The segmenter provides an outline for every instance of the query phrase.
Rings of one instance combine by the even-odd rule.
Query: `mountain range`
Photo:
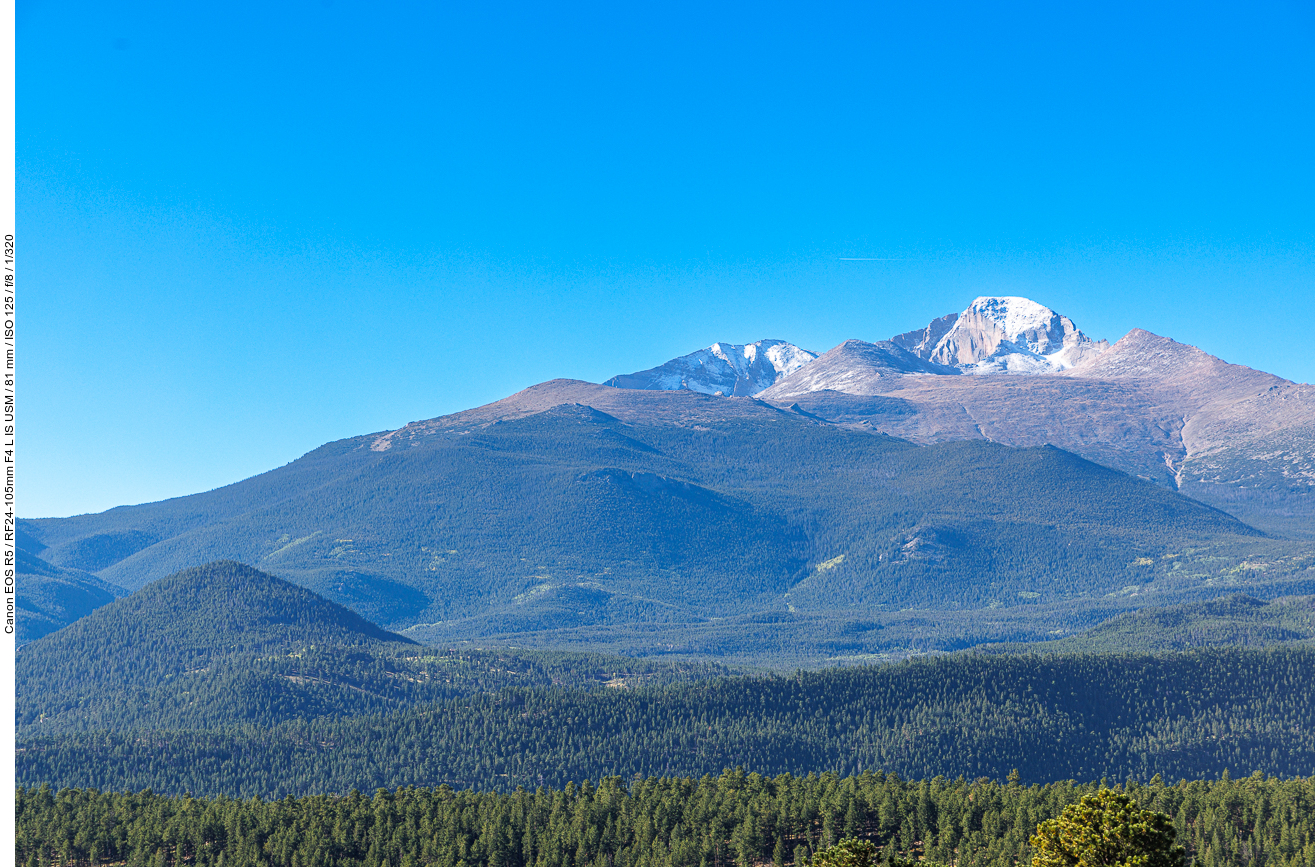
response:
[[[601,385],[556,379],[479,408],[325,445],[286,466],[216,491],[91,515],[20,521],[29,574],[88,601],[69,605],[53,590],[24,608],[44,630],[180,569],[227,557],[286,578],[417,640],[511,642],[534,646],[811,662],[1067,634],[1129,608],[1207,599],[1240,589],[1258,596],[1315,592],[1314,390],[1136,329],[1112,345],[1086,337],[1070,320],[1024,298],[980,298],[964,310],[887,341],[850,340],[819,356],[782,341],[719,345]]]
[[[1054,445],[1225,509],[1267,531],[1299,538],[1315,538],[1315,387],[1222,361],[1196,348],[1135,328],[1113,345],[1087,337],[1068,318],[1023,297],[981,297],[962,312],[937,318],[924,328],[873,343],[850,339],[754,393],[761,399],[779,406],[793,405],[836,424],[861,424],[920,444],[979,438],[1014,446]],[[621,386],[632,380],[621,375],[608,381]]]

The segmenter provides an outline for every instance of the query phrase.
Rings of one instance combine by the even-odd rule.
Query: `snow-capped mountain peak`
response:
[[[1072,320],[1030,299],[1013,296],[984,296],[975,299],[963,312],[940,317],[925,327],[876,344],[863,344],[876,349],[859,352],[854,346],[833,358],[831,353],[816,377],[806,373],[792,379],[795,389],[813,390],[804,382],[830,382],[836,370],[853,361],[865,370],[879,368],[881,377],[903,374],[1047,374],[1065,370],[1104,352],[1110,344],[1094,341],[1077,329]],[[782,340],[761,340],[743,345],[720,342],[647,370],[613,377],[603,384],[619,388],[653,390],[688,390],[707,394],[756,395],[810,364],[818,355]],[[767,396],[775,400],[779,388]]]
[[[976,299],[961,313],[936,320],[926,329],[897,336],[893,342],[934,363],[955,367],[967,374],[1013,373],[1020,374],[1043,374],[1068,369],[1105,351],[1109,344],[1105,341],[1094,341],[1077,329],[1072,320],[1030,299],[1014,296],[984,296]]]
[[[1048,329],[1057,316],[1055,312],[1044,306],[1027,298],[1015,296],[996,297],[982,296],[973,301],[964,314],[977,312],[999,324],[1011,341],[1029,333],[1035,333]],[[1057,317],[1062,320],[1069,321],[1066,317]]]
[[[767,339],[744,345],[719,342],[651,369],[613,377],[603,384],[620,388],[658,390],[675,390],[686,389],[707,394],[755,395],[816,358],[816,354],[784,341]]]

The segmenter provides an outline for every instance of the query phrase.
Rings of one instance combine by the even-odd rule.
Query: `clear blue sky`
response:
[[[780,337],[820,352],[848,338],[881,339],[962,307],[979,294],[1024,294],[1067,314],[1098,339],[1142,327],[1302,382],[1315,380],[1315,26],[1310,3],[819,4],[250,2],[84,3],[19,0],[17,121],[20,291],[21,513],[28,517],[72,514],[210,489],[285,463],[323,442],[479,405],[554,376],[594,380],[650,366],[714,342]],[[888,257],[896,262],[842,262],[839,257]]]

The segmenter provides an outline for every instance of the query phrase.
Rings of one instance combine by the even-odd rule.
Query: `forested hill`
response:
[[[149,665],[153,655],[212,655],[216,650],[256,652],[296,644],[369,645],[389,641],[413,644],[409,639],[383,629],[347,609],[293,584],[237,562],[221,561],[185,570],[161,579],[135,593],[107,605],[74,624],[25,647],[20,657],[29,664],[39,658],[86,656],[85,664],[96,665],[99,658],[126,658]]]
[[[18,655],[15,672],[20,722],[71,713],[91,716],[110,708],[132,709],[149,717],[170,706],[195,708],[197,695],[189,695],[189,685],[225,669],[239,676],[230,694],[216,700],[239,708],[251,700],[238,685],[251,682],[240,674],[262,660],[315,647],[327,650],[367,649],[391,644],[414,646],[414,642],[375,626],[349,610],[294,585],[235,562],[218,562],[180,572],[106,605],[78,621],[25,646]]]
[[[390,714],[204,731],[76,733],[24,738],[19,744],[18,779],[26,784],[240,796],[326,793],[414,785],[512,789],[613,775],[701,775],[736,766],[763,773],[894,771],[904,776],[1003,777],[1016,767],[1027,781],[1164,776],[1173,779],[1259,771],[1284,775],[1315,774],[1315,647],[1261,650],[1208,650],[1182,654],[1033,656],[969,654],[914,660],[898,665],[765,677],[726,678],[656,689],[512,689],[413,707]]]
[[[1165,651],[1217,646],[1262,647],[1288,643],[1315,642],[1315,596],[1295,596],[1266,601],[1240,594],[1221,599],[1159,607],[1151,607],[1120,615],[1091,629],[1063,639],[1025,644],[989,646],[980,649],[988,651],[1029,652],[1137,652]]]
[[[545,687],[560,685],[586,689],[611,685],[662,684],[729,674],[731,670],[716,664],[624,659],[597,655],[423,648],[303,589],[240,564],[216,563],[166,578],[22,649],[17,662],[17,718],[20,732],[104,729],[210,727],[374,713],[513,686]]]

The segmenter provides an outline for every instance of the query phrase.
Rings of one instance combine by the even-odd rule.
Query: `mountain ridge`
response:
[[[41,556],[48,548],[32,535],[21,523],[15,529],[15,566],[17,590],[15,601],[17,612],[15,635],[19,647],[74,622],[115,599],[127,595],[128,590],[81,569],[63,567],[50,563]]]
[[[618,388],[656,390],[689,390],[707,394],[747,396],[758,393],[778,380],[811,362],[817,354],[781,340],[765,339],[744,345],[714,343],[709,347],[672,360],[655,368],[610,378],[603,384]]]
[[[923,328],[880,341],[847,340],[757,392],[756,398],[838,424],[860,424],[922,444],[977,438],[1018,446],[1055,445],[1233,512],[1276,533],[1315,540],[1315,388],[1218,359],[1198,348],[1135,327],[1113,345],[1086,337],[1068,317],[1027,299],[1014,296],[981,296],[961,312],[937,318]]]
[[[882,345],[850,340],[760,393],[758,398],[781,405],[796,405],[820,418],[838,423],[861,424],[920,443],[980,438],[1016,446],[1052,444],[1211,503],[1280,534],[1315,540],[1315,388],[1218,359],[1199,349],[1135,328],[1112,346],[1067,369],[1029,376],[990,374],[970,376],[920,375],[872,360]]]

